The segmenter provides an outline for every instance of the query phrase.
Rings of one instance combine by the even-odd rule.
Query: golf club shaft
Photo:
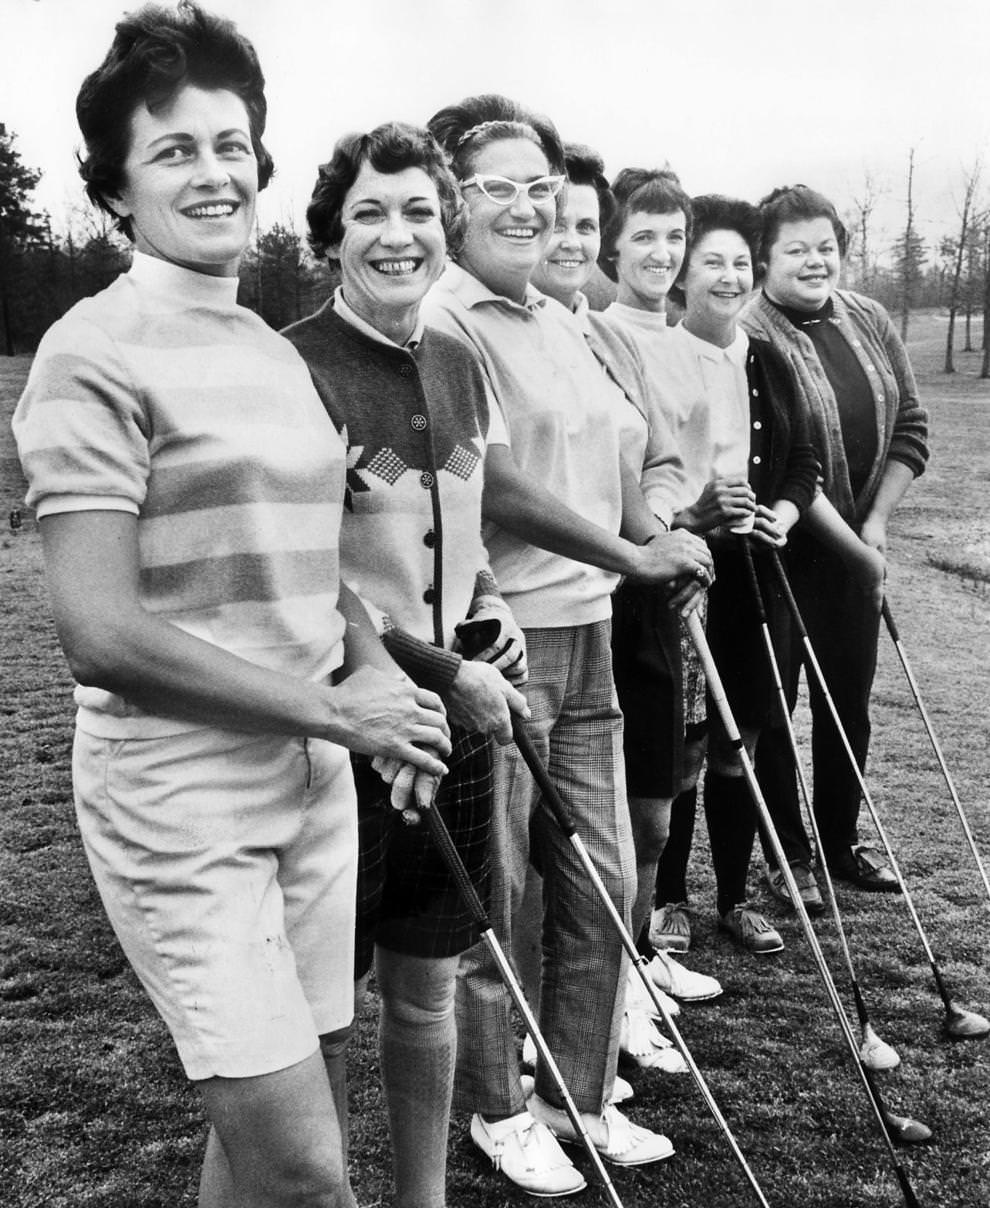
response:
[[[762,1208],[769,1208],[768,1202],[715,1099],[669,1011],[647,971],[647,962],[640,954],[632,937],[574,825],[569,809],[560,795],[521,720],[513,713],[513,731],[516,745],[542,793],[543,802],[572,846],[592,885],[613,923],[642,983],[686,1063],[710,1112],[722,1131]]]
[[[463,901],[479,929],[482,937],[498,967],[507,989],[528,1031],[560,1094],[565,1108],[589,1156],[614,1208],[624,1208],[621,1201],[588,1132],[560,1071],[493,929],[490,921],[443,819],[435,807],[421,811],[435,843],[448,869],[456,882]]]
[[[966,838],[977,865],[984,888],[990,901],[990,881],[967,816],[957,792],[954,783],[910,665],[888,602],[885,597],[882,608],[883,617],[907,680],[962,826]]]
[[[890,1114],[884,1104],[872,1075],[863,1062],[849,1021],[783,850],[779,837],[761,791],[750,759],[742,740],[699,618],[693,612],[687,619],[687,626],[708,682],[708,690],[718,712],[729,741],[737,752],[753,801],[766,831],[818,969],[841,1030],[865,1089],[908,1207],[919,1208],[917,1200],[898,1159],[887,1121]]]
[[[931,968],[938,992],[948,1013],[955,1008],[947,990],[930,943],[921,922],[893,850],[837,710],[806,629],[789,581],[778,554],[773,551],[774,566],[802,641],[807,665],[811,671],[826,703],[878,835],[882,843]]]
[[[747,569],[769,665],[791,750],[801,795],[819,853],[823,852],[821,836],[813,809],[806,775],[800,754],[785,690],[782,681],[754,560],[750,537],[740,534],[739,539]],[[858,1017],[862,1025],[867,1025],[869,1019],[859,985],[827,863],[822,855],[820,861],[825,880],[832,914],[852,986]]]

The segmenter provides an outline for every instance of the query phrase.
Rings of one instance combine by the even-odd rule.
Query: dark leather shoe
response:
[[[829,857],[828,864],[832,877],[841,880],[869,892],[900,893],[900,888],[897,879],[885,858],[874,849],[861,844],[846,849]]]

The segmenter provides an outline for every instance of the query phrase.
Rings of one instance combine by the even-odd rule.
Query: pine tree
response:
[[[29,198],[41,178],[41,173],[24,165],[14,145],[16,136],[0,122],[0,326],[6,355],[13,355],[15,350],[15,319],[12,308],[19,292],[20,262],[23,251],[46,238],[44,217],[30,208]]]

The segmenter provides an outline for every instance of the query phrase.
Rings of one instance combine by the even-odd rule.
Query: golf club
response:
[[[462,898],[494,960],[516,1008],[521,1016],[540,1056],[556,1085],[568,1115],[614,1208],[624,1208],[619,1197],[569,1092],[557,1065],[500,944],[494,933],[491,923],[442,817],[434,807],[420,811],[448,869],[455,880]]]
[[[821,853],[822,845],[817,820],[813,811],[806,777],[795,734],[775,652],[750,540],[745,534],[738,537],[742,549],[769,665],[793,757],[801,794],[812,829],[817,850]],[[895,1049],[879,1037],[872,1026],[856,973],[830,874],[825,861],[820,859],[820,869],[824,876],[832,914],[848,971],[861,1032],[860,1057],[864,1064],[874,1072],[896,1068],[901,1060]]]
[[[990,882],[967,817],[951,776],[928,713],[922,699],[888,602],[885,597],[882,608],[882,614],[924,725],[967,839],[989,900],[990,898]]]
[[[663,1020],[692,1075],[709,1110],[725,1136],[760,1204],[765,1208],[769,1208],[768,1202],[712,1094],[685,1041],[647,971],[647,961],[639,952],[573,823],[570,812],[553,782],[521,719],[513,713],[512,718],[514,740],[521,755],[541,791],[542,802],[574,849],[592,884],[613,923],[646,991],[654,1005],[657,1016]]]
[[[980,1014],[961,1008],[952,1001],[928,938],[925,932],[861,770],[852,749],[808,635],[789,581],[778,553],[774,550],[772,556],[774,567],[802,642],[807,666],[813,673],[831,715],[879,837],[882,843],[907,907],[919,936],[945,1010],[944,1031],[949,1038],[958,1040],[983,1038],[990,1032],[990,1022]]]
[[[908,1117],[896,1117],[886,1109],[871,1072],[862,1061],[852,1029],[787,860],[730,707],[727,696],[699,619],[694,612],[687,617],[686,624],[708,682],[708,690],[718,712],[727,736],[737,753],[755,806],[768,835],[774,852],[841,1030],[852,1055],[856,1069],[864,1086],[908,1208],[921,1208],[906,1174],[898,1159],[894,1144],[903,1138],[900,1133],[913,1133],[926,1127]]]

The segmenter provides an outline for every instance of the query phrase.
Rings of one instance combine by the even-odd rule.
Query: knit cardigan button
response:
[[[434,483],[434,478],[433,474],[427,471],[423,471],[420,476],[420,484],[425,489],[430,489]]]
[[[417,413],[412,416],[410,421],[411,427],[414,431],[421,432],[426,429],[428,421],[425,415]]]

